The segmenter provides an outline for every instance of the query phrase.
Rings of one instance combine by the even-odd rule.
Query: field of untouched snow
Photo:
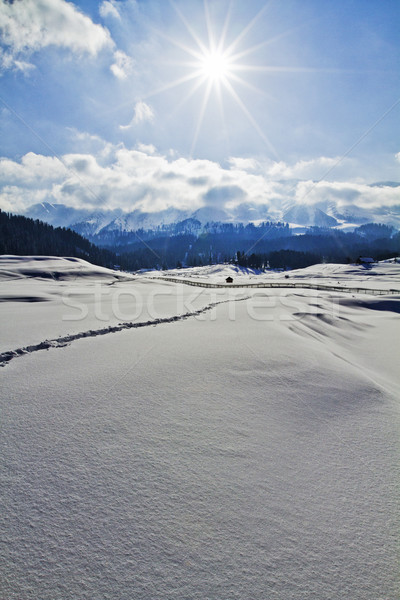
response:
[[[4,258],[0,260],[1,425],[1,483],[4,504],[0,513],[2,597],[8,600],[166,600],[173,599],[336,600],[398,600],[400,582],[398,565],[400,382],[398,367],[400,330],[400,294],[378,296],[300,289],[199,288],[150,278],[146,275],[131,276],[76,263],[85,276],[74,277],[71,259]],[[299,281],[324,277],[350,286],[355,277],[364,277],[364,284],[392,290],[398,288],[398,264],[378,263],[375,275],[336,265],[322,265],[289,274]],[[225,266],[184,273],[186,277],[226,278]],[[245,279],[256,274],[236,275]]]

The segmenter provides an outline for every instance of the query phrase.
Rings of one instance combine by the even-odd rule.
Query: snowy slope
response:
[[[23,275],[1,281],[1,346],[9,350],[63,334],[63,344],[17,355],[0,370],[2,423],[0,480],[4,491],[0,528],[5,543],[0,551],[3,596],[9,600],[63,600],[67,598],[122,600],[176,599],[329,600],[398,600],[398,433],[400,425],[398,355],[400,297],[332,293],[301,289],[204,289],[140,276],[118,281],[113,278],[83,278],[77,283]],[[343,266],[321,265],[295,274],[299,281],[314,277],[352,281],[360,275]],[[374,277],[389,287],[398,265],[380,262]],[[7,295],[17,297],[23,284],[34,295],[51,298],[42,302],[7,300]],[[77,318],[81,310],[61,303],[66,290],[89,309],[86,317]],[[226,274],[228,268],[219,266],[200,273],[211,280]],[[86,337],[67,337],[75,331],[92,333]],[[235,274],[244,280],[257,274]],[[122,328],[129,322],[141,327]],[[92,299],[101,292],[101,303]]]
[[[99,266],[94,265],[82,259],[71,257],[58,257],[41,255],[37,256],[0,255],[0,280],[11,278],[13,279],[36,278],[71,280],[78,278],[107,279],[114,280],[131,276]]]
[[[0,352],[22,348],[28,345],[38,345],[45,340],[56,340],[61,337],[117,326],[120,322],[133,321],[138,323],[168,318],[207,306],[210,302],[210,295],[197,289],[195,294],[186,286],[181,286],[177,295],[175,285],[164,282],[151,282],[147,279],[93,265],[81,259],[38,256],[0,256]]]

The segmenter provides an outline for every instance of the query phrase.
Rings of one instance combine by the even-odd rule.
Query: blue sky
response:
[[[238,189],[237,202],[247,201],[274,207],[288,195],[295,201],[315,204],[327,201],[364,207],[395,206],[400,204],[397,189],[368,188],[370,182],[400,180],[400,64],[400,3],[396,0],[247,0],[106,0],[102,2],[53,0],[0,0],[0,157],[0,208],[17,211],[39,201],[59,202],[73,206],[153,210],[174,207],[196,210],[217,190]],[[226,202],[232,202],[232,193],[227,193]]]

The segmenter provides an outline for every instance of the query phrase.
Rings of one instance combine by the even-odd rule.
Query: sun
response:
[[[237,36],[228,42],[229,33],[230,9],[226,13],[225,20],[219,33],[215,33],[216,25],[211,18],[209,0],[204,0],[204,13],[207,31],[206,37],[201,37],[173,0],[169,0],[192,39],[192,44],[185,43],[177,37],[171,38],[163,32],[159,32],[161,36],[180,49],[189,60],[185,59],[172,63],[186,70],[186,74],[149,93],[147,97],[162,93],[178,86],[191,84],[189,91],[181,97],[175,108],[176,113],[194,95],[204,90],[203,97],[199,105],[199,111],[195,124],[195,129],[190,152],[192,156],[194,151],[207,108],[214,97],[217,101],[224,131],[228,130],[225,121],[224,98],[232,99],[239,107],[245,117],[268,147],[274,156],[278,156],[275,149],[251,113],[239,94],[238,88],[248,88],[252,93],[268,95],[241,76],[259,71],[270,70],[265,66],[254,66],[243,63],[244,58],[269,42],[265,40],[261,43],[239,49],[244,39],[266,9],[267,5],[262,8],[247,25],[243,27]]]
[[[207,50],[199,61],[199,69],[204,78],[210,81],[218,83],[219,82],[225,82],[231,73],[233,65],[225,53],[217,51],[211,51]]]

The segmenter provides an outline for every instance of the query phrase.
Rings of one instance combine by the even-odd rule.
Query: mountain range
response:
[[[250,203],[243,203],[230,210],[207,205],[195,211],[183,210],[173,207],[157,212],[144,212],[137,208],[128,213],[121,209],[99,210],[75,208],[61,204],[46,202],[34,204],[24,211],[25,216],[43,221],[57,227],[67,227],[90,239],[100,234],[110,235],[133,231],[155,229],[167,231],[172,224],[179,224],[179,228],[182,233],[200,234],[209,224],[222,223],[258,223],[268,221],[283,221],[299,232],[305,228],[315,226],[325,228],[337,228],[349,231],[359,225],[371,222],[381,223],[400,228],[400,198],[398,206],[390,208],[377,208],[370,210],[350,204],[340,210],[334,203],[321,203],[313,205],[294,203],[288,204],[277,217],[276,213],[268,214],[269,206]],[[398,185],[393,183],[394,188]]]

